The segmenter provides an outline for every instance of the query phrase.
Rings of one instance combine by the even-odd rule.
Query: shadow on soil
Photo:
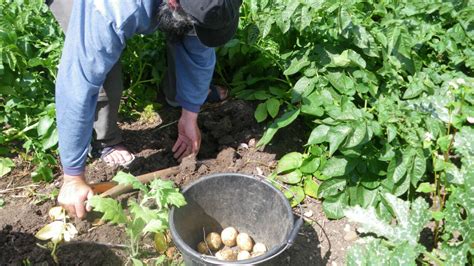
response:
[[[56,265],[50,253],[50,250],[38,246],[38,240],[31,234],[19,232],[14,232],[11,225],[5,225],[0,232],[0,265]],[[122,265],[124,263],[112,250],[105,246],[92,243],[80,243],[76,242],[72,243],[61,244],[57,250],[57,254],[59,265]]]
[[[264,132],[265,123],[256,123],[254,116],[254,106],[248,102],[237,100],[227,102],[221,106],[208,109],[200,113],[198,121],[202,139],[198,160],[215,159],[219,152],[229,147],[236,149],[242,144],[248,144],[253,138],[253,141],[260,139]],[[174,108],[166,107],[159,111],[161,122],[159,126],[148,128],[138,123],[129,124],[124,126],[123,131],[124,142],[129,149],[138,156],[132,167],[131,172],[136,175],[142,174],[177,165],[177,161],[173,158],[172,149],[177,137],[177,122],[181,110]],[[289,126],[279,130],[270,144],[265,147],[264,152],[275,155],[277,160],[287,153],[301,150],[303,146],[304,134],[304,124],[297,120]]]
[[[331,251],[330,247],[329,250],[323,254],[319,245],[323,240],[326,244],[328,240],[325,236],[323,232],[321,240],[318,235],[318,234],[311,225],[305,223],[300,230],[293,246],[291,247],[277,258],[274,263],[268,265],[303,265],[327,265],[330,257],[331,257]]]

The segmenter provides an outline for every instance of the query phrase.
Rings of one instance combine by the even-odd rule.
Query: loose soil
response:
[[[199,118],[199,124],[202,134],[202,142],[197,164],[191,164],[175,176],[169,177],[180,187],[209,174],[225,172],[235,172],[256,175],[268,175],[274,170],[277,161],[281,156],[302,146],[304,126],[297,121],[277,134],[272,143],[262,150],[256,148],[255,144],[264,132],[262,125],[256,123],[253,115],[255,106],[248,102],[231,100],[217,106],[210,106],[203,110]],[[54,261],[49,251],[43,247],[46,243],[35,238],[34,234],[48,222],[48,210],[56,204],[55,197],[50,195],[60,187],[61,178],[58,172],[56,181],[50,184],[32,184],[29,174],[32,170],[32,166],[16,157],[15,162],[17,166],[14,171],[0,180],[0,197],[5,200],[5,205],[0,210],[0,265],[42,264],[53,265]],[[303,205],[306,223],[300,231],[294,245],[277,258],[276,265],[343,265],[347,248],[359,237],[345,219],[335,221],[329,220],[324,216],[320,201],[313,199],[306,199]],[[125,121],[120,124],[126,146],[136,155],[137,159],[129,170],[134,176],[177,165],[177,161],[173,158],[171,150],[177,135],[176,125],[181,111],[168,107],[164,107],[153,119],[134,121]],[[99,226],[93,225],[97,220],[98,214],[90,213],[85,221],[73,221],[80,233],[73,242],[60,245],[57,253],[59,264],[104,265],[121,265],[127,262],[126,251],[116,245],[127,244],[127,238],[122,228],[105,224]],[[91,160],[86,171],[89,182],[96,183],[110,180],[119,169],[108,167],[98,160]],[[146,239],[143,249],[150,252],[150,256],[154,256],[151,239]],[[168,255],[179,261],[179,253],[169,250]],[[129,197],[133,197],[137,194],[132,192],[120,197],[124,201]]]

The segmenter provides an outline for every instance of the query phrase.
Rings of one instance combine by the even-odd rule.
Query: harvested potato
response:
[[[265,253],[257,252],[252,252],[251,254],[251,258],[254,258],[262,255]]]
[[[238,234],[236,242],[237,242],[237,246],[242,250],[249,251],[249,252],[252,250],[253,246],[253,242],[249,235],[245,233],[241,233],[239,234]]]
[[[252,252],[255,253],[265,253],[267,250],[266,246],[262,243],[259,242],[257,243],[253,246],[253,248]]]
[[[229,247],[232,247],[236,245],[236,239],[238,234],[237,230],[233,227],[227,227],[222,231],[221,236],[222,241],[224,244],[225,245]]]
[[[223,249],[215,253],[216,258],[220,260],[227,261],[235,261],[237,258],[237,251],[233,249],[228,247],[224,247]]]
[[[207,235],[206,240],[207,244],[211,250],[217,250],[221,247],[222,243],[222,242],[221,238],[219,234],[215,232],[212,232]]]
[[[205,242],[203,241],[202,241],[198,243],[197,247],[197,251],[202,254],[208,254],[209,252],[208,248]]]
[[[243,260],[251,258],[251,254],[247,251],[243,250],[241,252],[240,250],[237,256],[237,260]]]

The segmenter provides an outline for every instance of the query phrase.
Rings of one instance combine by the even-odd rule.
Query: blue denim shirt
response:
[[[59,151],[65,175],[78,175],[83,173],[87,156],[89,144],[91,140],[96,106],[99,89],[104,82],[106,75],[119,59],[127,40],[135,34],[139,33],[144,34],[153,32],[156,28],[156,16],[161,0],[75,0],[67,32],[56,83],[56,98],[57,120],[59,136]],[[172,50],[176,59],[177,91],[176,101],[185,109],[194,112],[199,112],[200,107],[205,101],[214,69],[216,57],[214,49],[203,45],[196,36],[187,36],[180,42],[175,44]]]

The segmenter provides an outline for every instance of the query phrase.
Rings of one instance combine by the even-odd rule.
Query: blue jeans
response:
[[[107,74],[118,61],[128,39],[135,34],[144,34],[154,32],[156,28],[156,15],[161,1],[153,0],[75,0],[70,19],[56,83],[56,98],[57,120],[59,136],[59,151],[65,174],[72,175],[79,175],[83,173],[87,156],[88,146],[91,140],[93,124],[99,91],[105,80]],[[204,46],[196,36],[186,36],[182,41],[174,44],[172,51],[176,59],[177,91],[176,99],[183,108],[195,112],[199,112],[199,108],[205,101],[215,65],[215,54],[214,49]]]

